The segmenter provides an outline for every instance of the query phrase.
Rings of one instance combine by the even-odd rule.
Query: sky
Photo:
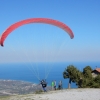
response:
[[[74,34],[74,38],[70,39],[69,35],[63,30],[55,26],[46,24],[39,24],[41,23],[35,24],[34,23],[30,24],[24,25],[18,28],[12,32],[11,33],[6,39],[4,43],[4,47],[0,47],[0,63],[25,62],[86,62],[90,61],[96,62],[100,61],[100,0],[0,0],[0,35],[11,25],[19,21],[30,18],[48,18],[57,20],[61,22],[62,22],[70,27]]]

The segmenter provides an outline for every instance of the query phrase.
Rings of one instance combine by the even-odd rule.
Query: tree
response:
[[[70,78],[69,79],[68,88],[70,88],[71,84],[71,82],[77,83],[75,84],[80,88],[88,88],[86,87],[91,88],[100,88],[100,75],[99,75],[95,77],[93,77],[91,71],[92,73],[92,68],[90,66],[86,66],[83,70],[83,72],[79,71],[77,68],[72,65],[68,65],[70,66],[66,66],[68,67],[64,70],[63,75],[64,79]]]
[[[92,73],[92,68],[90,66],[86,66],[83,70],[83,74],[85,78],[87,78],[91,79],[92,77],[91,71]]]
[[[67,66],[67,67],[63,73],[64,80],[65,79],[69,78],[68,88],[70,88],[71,84],[71,82],[75,82],[73,83],[77,82],[75,83],[77,84],[80,78],[81,74],[79,70],[75,67],[72,65],[71,65]]]
[[[83,70],[83,84],[82,82],[83,86],[81,87],[90,87],[93,83],[93,78],[91,72],[92,72],[92,68],[90,66],[86,66]]]
[[[94,88],[100,88],[100,75],[97,76],[93,79],[93,83],[95,83],[91,86]]]

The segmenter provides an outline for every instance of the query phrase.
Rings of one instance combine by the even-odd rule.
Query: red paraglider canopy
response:
[[[0,44],[2,47],[6,38],[12,31],[21,26],[25,24],[34,23],[42,23],[54,25],[60,28],[61,28],[66,31],[69,35],[71,39],[74,38],[74,35],[71,29],[65,24],[59,21],[51,19],[45,18],[32,18],[24,20],[23,20],[13,24],[5,30],[2,34],[0,38]]]

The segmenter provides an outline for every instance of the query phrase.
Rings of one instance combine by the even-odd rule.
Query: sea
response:
[[[33,63],[1,63],[0,66],[0,80],[15,80],[29,82],[37,84],[41,83],[40,82],[40,80],[45,79],[46,79],[46,80],[48,84],[48,86],[51,86],[51,82],[55,80],[57,84],[57,87],[59,82],[61,80],[63,84],[63,88],[68,88],[68,85],[69,79],[64,79],[63,77],[63,73],[66,68],[70,65],[74,65],[75,67],[81,71],[83,71],[83,68],[87,66],[89,66],[94,70],[96,68],[100,68],[100,62],[37,62]],[[71,88],[77,88],[77,85],[75,83],[71,83]]]

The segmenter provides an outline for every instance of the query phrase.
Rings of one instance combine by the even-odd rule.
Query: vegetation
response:
[[[42,90],[38,90],[34,92],[36,93],[34,94],[40,94],[44,92]]]
[[[9,100],[10,96],[0,96],[0,100]]]
[[[71,82],[77,83],[75,84],[80,88],[88,88],[86,87],[91,88],[100,88],[100,75],[99,75],[95,77],[93,77],[91,71],[92,73],[92,68],[90,66],[86,66],[83,70],[83,72],[79,71],[75,66],[71,65],[67,66],[68,67],[64,70],[63,75],[64,79],[70,78],[69,79],[68,88],[70,88],[71,84]]]

